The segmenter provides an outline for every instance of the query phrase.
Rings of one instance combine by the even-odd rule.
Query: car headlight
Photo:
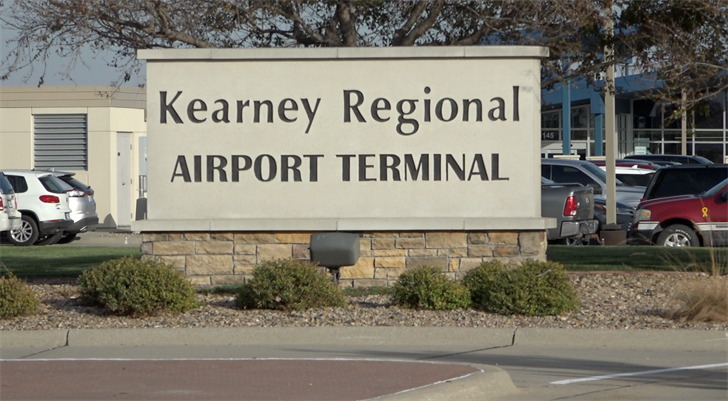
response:
[[[636,208],[617,208],[617,214],[623,214],[630,215],[634,215],[635,209]]]
[[[650,220],[651,216],[651,211],[648,209],[639,209],[635,212],[634,219],[634,223],[644,220]]]

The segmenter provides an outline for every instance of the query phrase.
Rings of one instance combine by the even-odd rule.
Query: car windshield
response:
[[[38,178],[42,184],[49,192],[56,193],[64,193],[68,191],[75,189],[63,181],[55,177],[51,176],[43,176]]]
[[[0,173],[0,193],[4,194],[5,195],[14,193],[13,187],[11,185],[4,174]]]
[[[703,164],[714,164],[712,161],[704,157],[700,156],[694,156],[695,159],[698,163]]]
[[[646,187],[649,183],[654,173],[647,174],[615,174],[621,181],[627,185],[634,186],[644,186]]]
[[[728,185],[728,178],[727,178],[712,188],[704,192],[701,196],[704,197],[710,197],[715,195],[719,192],[727,185]]]
[[[592,163],[584,163],[583,165],[586,169],[599,178],[602,182],[607,183],[606,172]],[[616,185],[618,186],[622,186],[624,185],[620,180],[615,178]]]

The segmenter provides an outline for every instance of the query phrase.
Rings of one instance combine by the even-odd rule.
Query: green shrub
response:
[[[82,299],[87,302],[104,306],[114,313],[124,315],[148,315],[165,311],[178,313],[183,312],[198,306],[193,285],[178,271],[171,267],[153,260],[140,260],[129,257],[107,261],[95,268],[85,271],[78,279]]]
[[[492,261],[484,263],[467,273],[464,279],[465,286],[470,290],[473,306],[482,309],[503,314],[556,315],[572,310],[578,310],[580,306],[576,293],[567,276],[565,268],[560,263],[530,260],[519,266],[512,266],[506,265],[499,261]]]
[[[409,270],[401,274],[394,287],[394,300],[396,304],[409,308],[443,310],[465,308],[470,305],[470,295],[467,288],[449,279],[440,269],[433,267],[422,267]]]
[[[312,262],[288,259],[278,259],[264,262],[253,270],[253,279],[240,287],[235,300],[237,306],[243,308],[277,309],[282,310],[299,310],[311,308],[334,307],[344,307],[348,301],[342,290]]]
[[[0,277],[0,319],[9,319],[14,317],[33,314],[38,311],[39,303],[37,296],[26,284],[22,282],[11,273],[8,277]]]

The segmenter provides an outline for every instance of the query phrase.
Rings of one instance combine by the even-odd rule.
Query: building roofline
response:
[[[23,108],[86,107],[111,107],[141,109],[146,109],[146,92],[145,88],[106,86],[43,86],[39,87],[27,86],[1,86],[0,91],[0,108]]]

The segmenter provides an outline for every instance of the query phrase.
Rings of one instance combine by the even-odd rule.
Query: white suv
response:
[[[12,244],[24,246],[33,245],[49,245],[58,242],[66,229],[72,225],[73,221],[70,216],[69,197],[68,192],[74,189],[48,171],[20,170],[3,170],[3,172],[14,189],[21,214],[21,223],[18,229],[9,231],[8,239]]]
[[[5,232],[19,228],[21,220],[21,215],[17,208],[17,201],[14,190],[4,174],[0,171],[0,232]]]
[[[49,169],[53,176],[63,181],[74,189],[69,192],[69,205],[72,211],[71,214],[74,224],[65,231],[58,243],[68,243],[73,241],[76,237],[78,233],[83,233],[89,231],[95,231],[98,225],[99,221],[96,211],[96,203],[94,199],[94,190],[90,187],[79,181],[74,178],[75,173],[71,172],[57,171],[53,169]]]

